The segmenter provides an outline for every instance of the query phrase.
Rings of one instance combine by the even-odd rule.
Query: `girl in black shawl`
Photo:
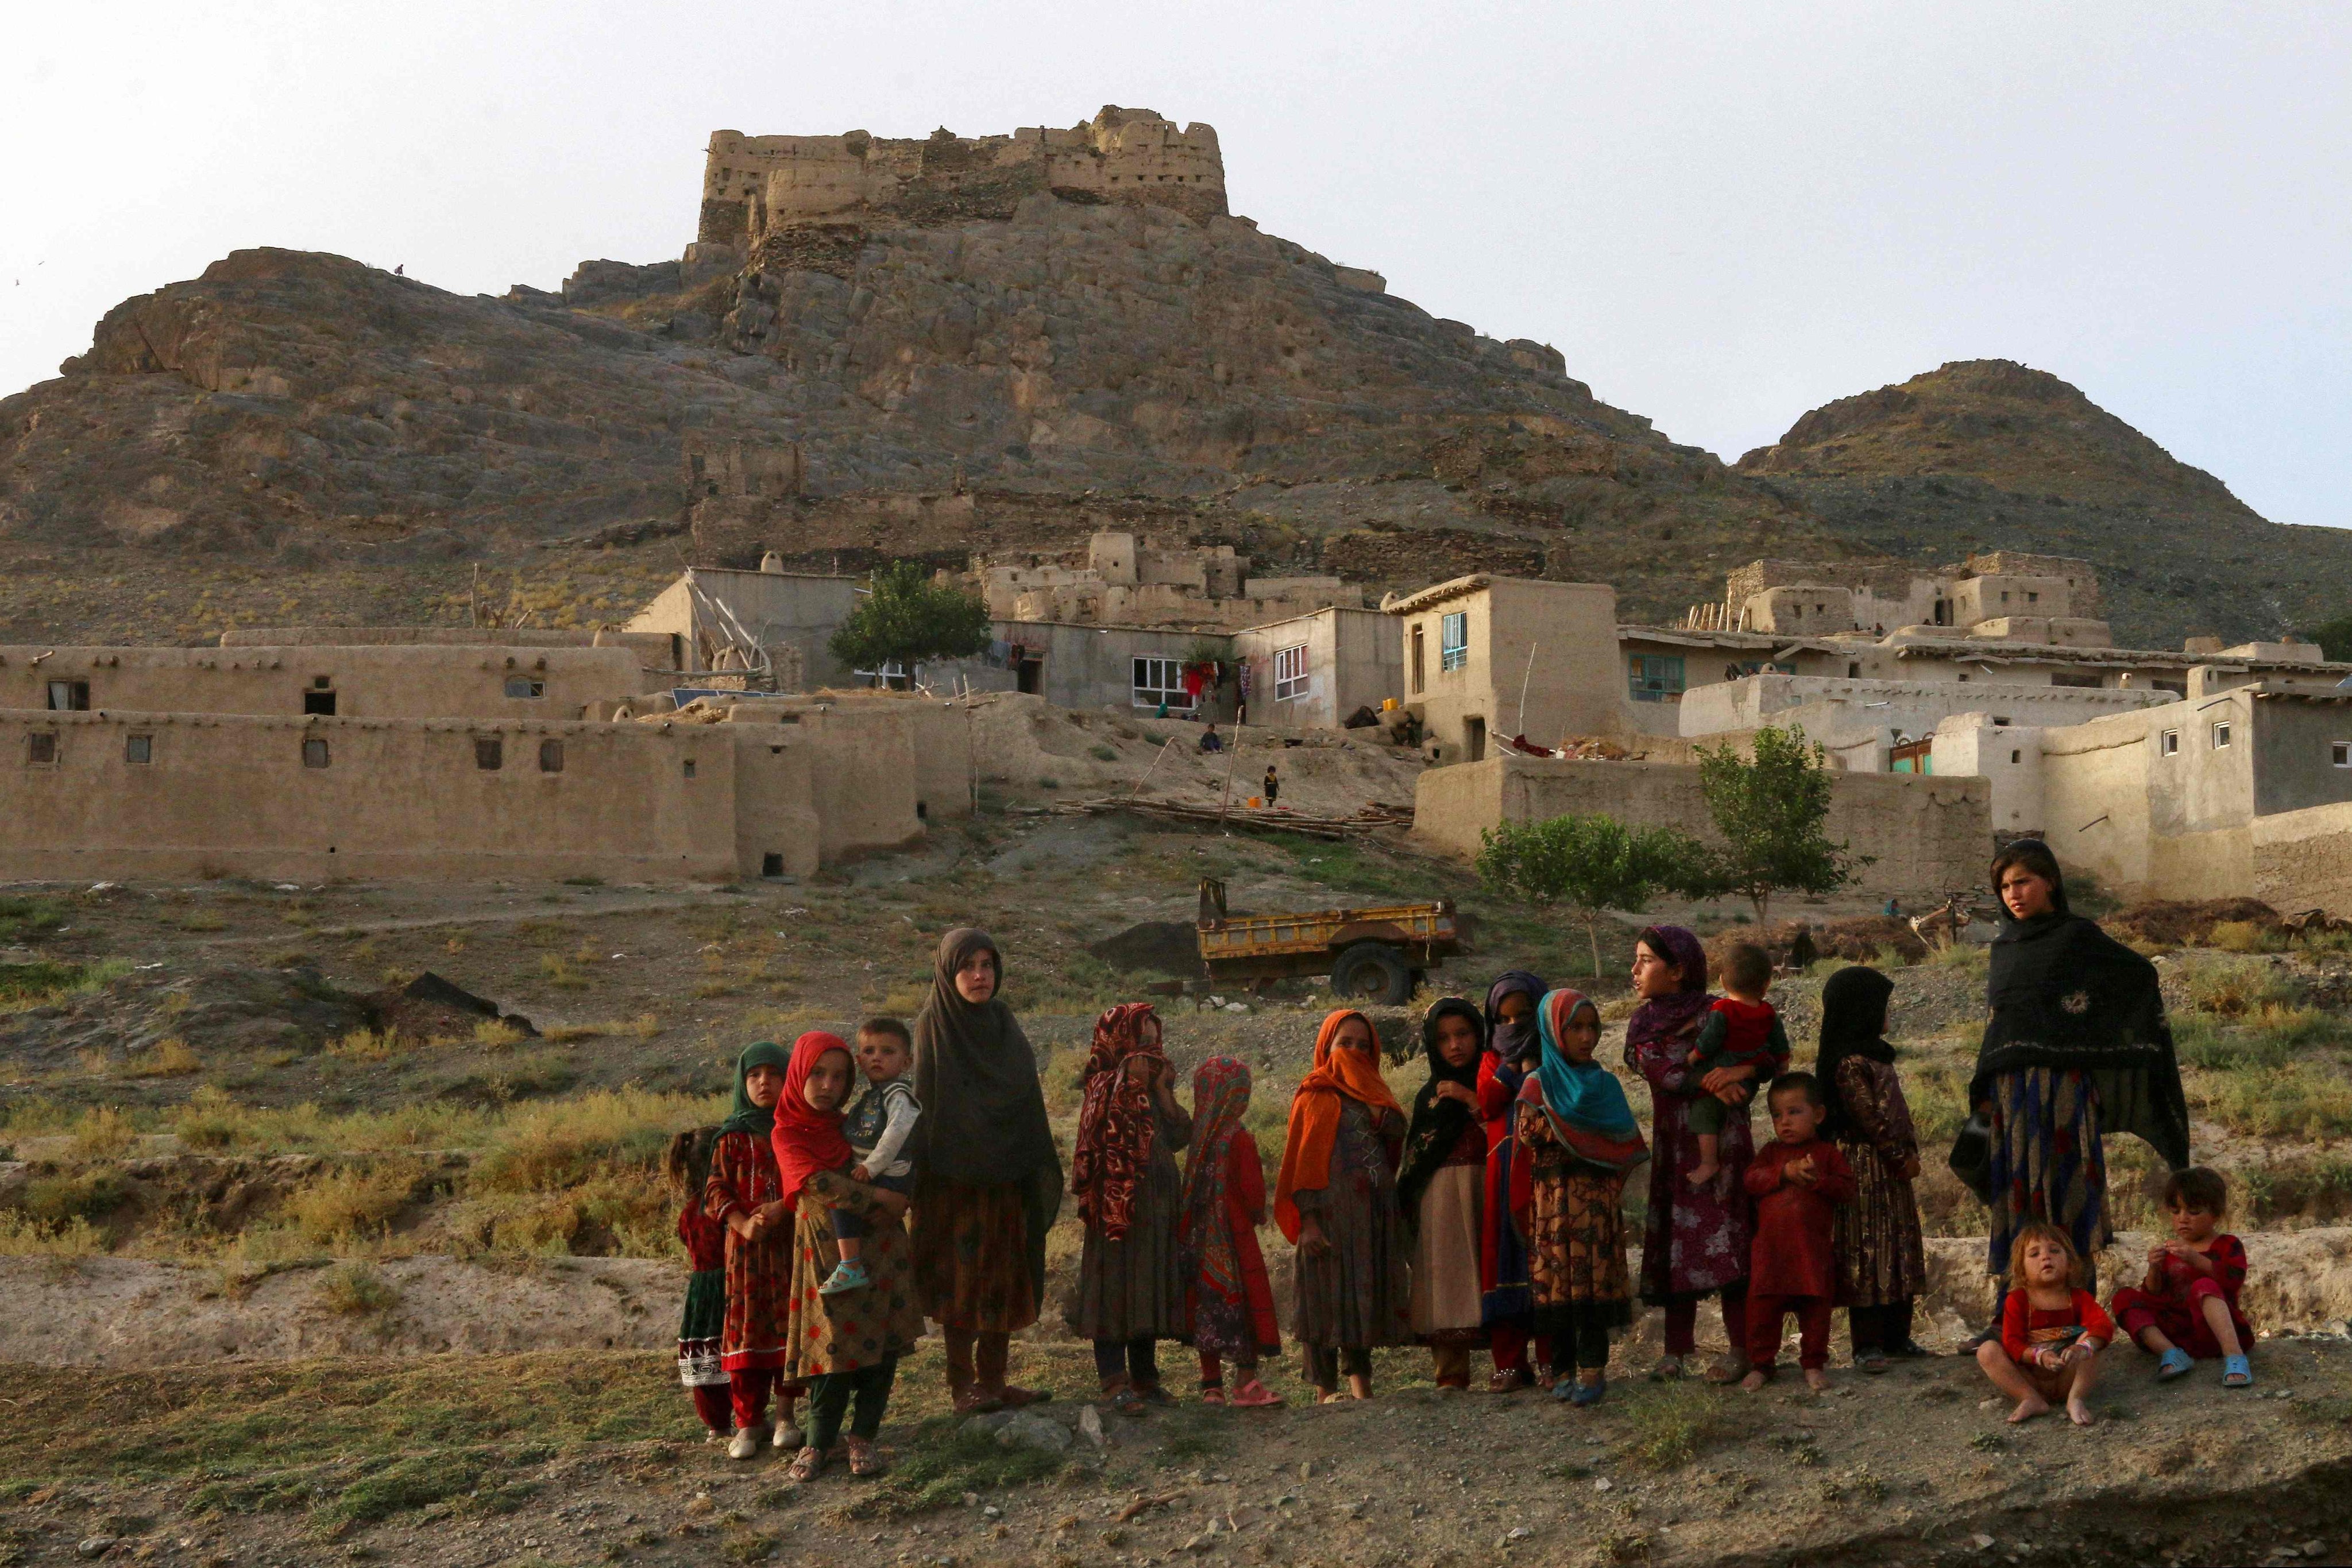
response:
[[[2177,1170],[2189,1163],[2189,1121],[2154,965],[2068,910],[2062,872],[2049,848],[2038,840],[2020,840],[1995,857],[1990,877],[2003,913],[1992,948],[1988,993],[1990,1012],[1968,1101],[1990,1123],[1990,1149],[1981,1196],[1991,1209],[1988,1266],[1996,1282],[2009,1275],[2011,1241],[2024,1224],[2045,1219],[2068,1234],[2089,1270],[2111,1233],[2105,1215],[2104,1133],[2131,1131],[2150,1144]]]
[[[1919,1173],[1916,1136],[1890,1044],[1885,1038],[1893,981],[1876,969],[1851,965],[1832,974],[1822,988],[1820,1048],[1814,1071],[1828,1111],[1822,1131],[1832,1142],[1855,1176],[1856,1197],[1833,1212],[1832,1232],[1840,1303],[1847,1307],[1853,1352],[1857,1366],[1869,1373],[1886,1371],[1889,1357],[1923,1354],[1910,1335],[1914,1301],[1926,1289],[1923,1241],[1913,1184]]]
[[[1034,1050],[999,993],[1003,983],[1002,953],[985,931],[960,927],[942,937],[932,992],[914,1021],[915,1089],[923,1111],[914,1134],[919,1174],[914,1200],[913,1242],[916,1279],[926,1315],[942,1324],[951,1394],[959,1413],[1026,1405],[1045,1395],[1006,1384],[1010,1334],[1035,1321],[1044,1293],[1045,1238],[1058,1212],[1064,1175],[1047,1121]]]
[[[1482,1322],[1481,1219],[1487,1151],[1486,1133],[1478,1118],[1477,1081],[1488,1031],[1479,1009],[1460,997],[1446,997],[1432,1005],[1423,1023],[1423,1042],[1431,1075],[1414,1100],[1397,1178],[1398,1206],[1414,1232],[1410,1320],[1415,1334],[1432,1348],[1438,1387],[1467,1388],[1470,1350],[1488,1342]]]

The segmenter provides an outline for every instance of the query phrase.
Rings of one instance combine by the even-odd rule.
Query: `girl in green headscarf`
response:
[[[804,1438],[793,1413],[801,1387],[780,1380],[791,1268],[791,1210],[782,1199],[782,1178],[772,1144],[774,1109],[785,1081],[790,1055],[775,1042],[761,1041],[747,1047],[738,1060],[732,1112],[720,1125],[704,1198],[705,1214],[726,1227],[726,1310],[719,1348],[722,1367],[728,1374],[736,1430],[729,1447],[730,1458],[754,1458],[763,1438],[778,1448],[799,1449]],[[764,1415],[772,1388],[778,1395],[777,1419],[771,1437]]]

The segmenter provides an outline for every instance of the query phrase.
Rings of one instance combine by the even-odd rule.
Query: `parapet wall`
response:
[[[1673,763],[1575,762],[1505,756],[1426,771],[1416,783],[1414,837],[1442,850],[1466,857],[1478,853],[1481,832],[1506,821],[1527,822],[1569,814],[1606,816],[1635,826],[1675,826],[1714,838],[1696,767]],[[1857,886],[1867,892],[1932,893],[1978,885],[1992,850],[1990,784],[1981,778],[1948,779],[1906,775],[1835,773],[1826,833],[1875,861],[1860,872]]]
[[[885,206],[919,189],[950,190],[968,183],[1020,178],[1038,188],[1075,192],[1102,199],[1155,203],[1205,216],[1227,211],[1221,149],[1213,128],[1199,122],[1181,127],[1152,110],[1106,106],[1094,119],[1066,130],[1030,126],[1007,134],[960,138],[943,129],[924,139],[882,139],[860,130],[838,135],[747,136],[732,129],[714,132],[709,142],[698,243],[736,246],[756,239],[770,226],[866,207]]]
[[[123,647],[0,646],[0,709],[47,710],[83,705],[87,710],[302,717],[321,706],[336,716],[388,719],[576,720],[593,703],[625,699],[647,689],[644,651],[628,646],[584,647],[573,643],[535,647],[403,642],[366,646],[341,644],[179,648]],[[664,638],[638,639],[666,650]]]

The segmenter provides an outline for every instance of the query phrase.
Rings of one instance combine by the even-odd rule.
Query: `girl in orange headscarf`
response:
[[[1352,1398],[1371,1396],[1371,1347],[1414,1343],[1410,1320],[1410,1243],[1396,1200],[1395,1177],[1407,1121],[1380,1074],[1377,1036],[1363,1014],[1345,1008],[1328,1015],[1318,1033],[1313,1067],[1294,1095],[1274,1207],[1283,1234],[1297,1245],[1294,1331],[1305,1352],[1307,1374],[1325,1402],[1337,1399],[1339,1373],[1344,1369]]]

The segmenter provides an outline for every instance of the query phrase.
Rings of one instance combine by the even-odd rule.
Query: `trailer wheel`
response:
[[[1413,989],[1412,974],[1403,954],[1391,945],[1368,940],[1352,945],[1339,952],[1331,971],[1331,985],[1337,997],[1398,1005],[1410,1001]]]

